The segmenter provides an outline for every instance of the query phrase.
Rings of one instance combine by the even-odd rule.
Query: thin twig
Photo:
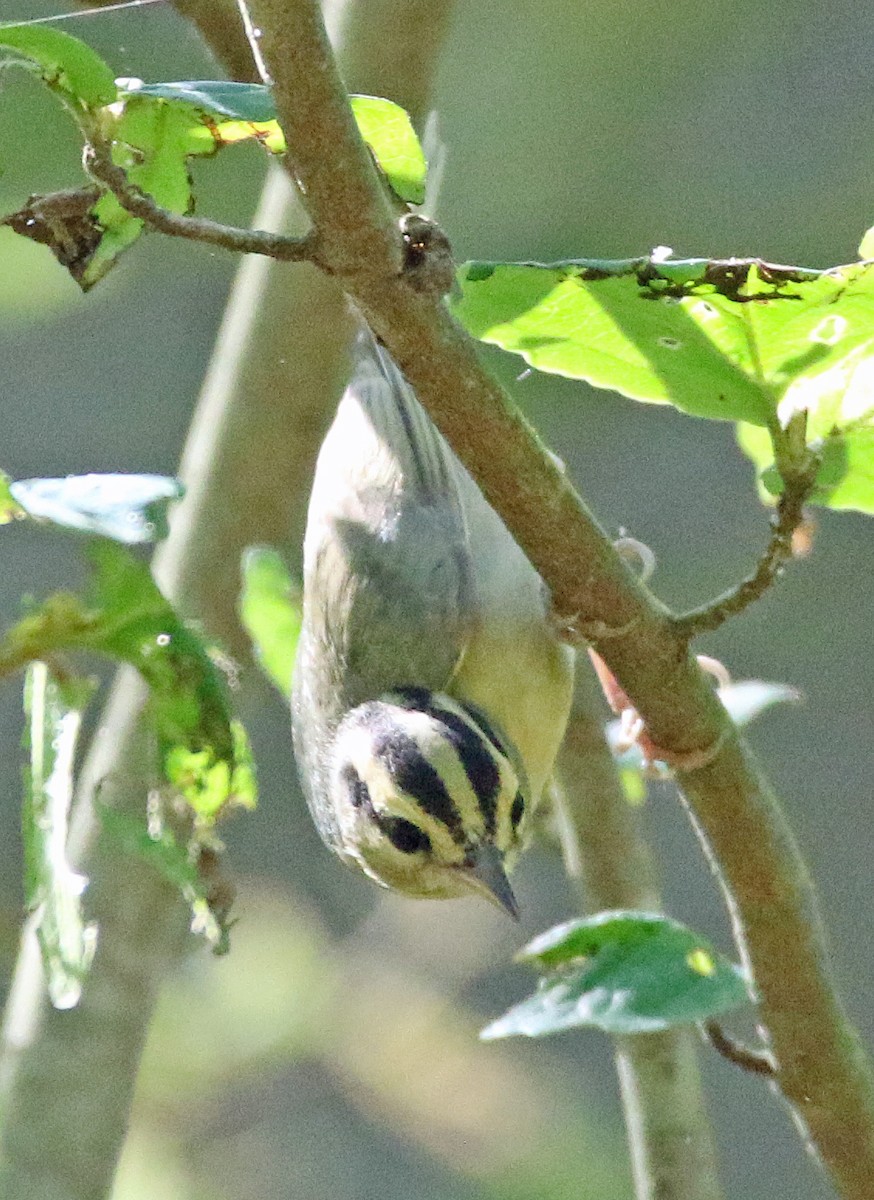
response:
[[[124,170],[112,162],[108,147],[93,143],[86,146],[83,161],[86,169],[93,178],[108,187],[125,210],[159,232],[172,236],[202,242],[239,253],[259,254],[282,261],[310,262],[328,271],[328,267],[321,257],[321,238],[314,229],[300,239],[261,230],[249,230],[220,224],[211,220],[174,213],[158,205],[153,199],[131,183]]]
[[[676,617],[673,623],[678,635],[688,642],[702,633],[714,631],[730,618],[742,612],[766,592],[780,575],[786,563],[793,558],[793,538],[805,519],[804,506],[811,492],[815,477],[815,468],[787,479],[771,520],[771,536],[767,547],[752,574],[716,599]]]
[[[773,1055],[765,1050],[759,1050],[748,1046],[729,1035],[717,1021],[713,1020],[702,1024],[700,1028],[706,1042],[728,1061],[740,1067],[747,1072],[773,1078],[778,1076],[778,1066]]]

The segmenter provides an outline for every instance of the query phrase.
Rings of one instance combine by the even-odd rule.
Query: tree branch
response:
[[[722,868],[736,939],[761,995],[762,1017],[780,1067],[779,1083],[847,1198],[865,1200],[874,1174],[874,1093],[869,1064],[838,1000],[831,977],[826,941],[806,866],[777,801],[673,625],[668,613],[625,568],[606,536],[520,414],[479,365],[473,348],[440,304],[414,290],[398,271],[399,239],[375,201],[350,209],[349,197],[362,198],[379,185],[369,161],[362,161],[344,92],[330,58],[316,0],[251,0],[248,11],[261,33],[258,44],[273,81],[278,115],[288,144],[295,147],[295,173],[304,186],[308,210],[341,281],[404,372],[421,401],[550,588],[558,618],[574,625],[595,646],[645,721],[652,742],[672,753],[673,761],[705,764],[676,773],[706,847]],[[328,145],[338,170],[324,170]]]
[[[106,185],[127,211],[157,231],[170,236],[207,243],[237,253],[259,254],[282,261],[311,262],[327,272],[329,268],[321,256],[321,238],[315,229],[300,238],[254,229],[244,229],[223,225],[208,219],[174,213],[158,205],[153,199],[131,183],[123,169],[112,162],[110,150],[106,145],[93,143],[86,146],[83,161],[86,171],[96,180]]]

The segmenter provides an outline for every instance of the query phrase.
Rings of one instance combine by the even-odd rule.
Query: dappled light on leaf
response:
[[[861,263],[822,271],[770,265],[756,260],[672,260],[644,258],[620,261],[579,260],[550,265],[468,263],[458,271],[463,297],[453,305],[457,316],[475,336],[521,354],[531,365],[614,389],[638,400],[671,404],[693,415],[766,424],[775,419],[777,404],[793,382],[845,361],[850,354],[867,353],[874,307],[874,269]]]
[[[199,637],[183,623],[155,585],[147,565],[138,561],[123,547],[105,539],[93,539],[88,550],[94,570],[86,599],[67,593],[55,593],[8,630],[0,641],[0,674],[7,674],[60,651],[87,650],[136,667],[150,687],[149,713],[157,733],[161,774],[170,782],[176,782],[197,819],[211,826],[231,805],[253,806],[255,793],[252,761],[244,733],[231,720],[224,680]]]

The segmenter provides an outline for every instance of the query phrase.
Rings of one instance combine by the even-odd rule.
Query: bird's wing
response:
[[[304,616],[295,685],[310,689],[309,704],[332,725],[357,704],[404,684],[444,690],[462,657],[472,628],[476,601],[469,545],[453,456],[390,357],[367,336],[359,348],[357,370],[344,395],[320,453],[310,503],[304,551]]]

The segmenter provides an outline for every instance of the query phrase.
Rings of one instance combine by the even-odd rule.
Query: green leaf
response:
[[[264,123],[276,120],[276,112],[271,90],[263,84],[214,80],[147,83],[134,79],[119,81],[119,94],[123,96],[135,95],[181,102],[204,113],[255,123]]]
[[[26,789],[22,815],[25,868],[25,903],[32,915],[46,973],[50,998],[57,1009],[68,1009],[77,1005],[96,944],[96,927],[83,920],[81,899],[87,880],[71,868],[66,857],[68,817],[73,791],[74,756],[83,712],[94,686],[82,680],[71,680],[63,684],[53,677],[44,662],[33,662],[25,678],[24,704],[27,721],[25,741],[29,762],[25,774]]]
[[[391,188],[400,199],[413,204],[422,204],[425,198],[426,159],[409,117],[405,110],[388,100],[372,96],[354,95],[349,97],[353,113],[362,137],[372,151]]]
[[[220,81],[187,81],[146,84],[134,79],[122,85],[121,92],[126,95],[182,103],[197,111],[197,124],[214,139],[215,146],[254,137],[275,153],[285,152],[284,140],[278,126],[275,107],[270,89],[261,84]],[[350,103],[360,134],[373,153],[392,190],[403,200],[417,204],[424,201],[427,164],[422,149],[406,111],[389,100],[373,96],[351,95]]]
[[[614,1034],[644,1033],[704,1020],[750,1000],[743,970],[715,951],[710,943],[684,926],[659,914],[618,910],[562,924],[532,940],[519,957],[553,973],[542,979],[537,992],[482,1030],[484,1040],[516,1035],[537,1036],[583,1026],[594,1026]]]
[[[755,260],[672,260],[658,256],[622,261],[583,260],[546,265],[534,264],[467,263],[458,273],[463,295],[452,307],[472,335],[522,355],[533,366],[614,389],[641,401],[672,404],[691,415],[744,421],[763,426],[778,424],[778,409],[796,406],[813,397],[834,406],[837,381],[859,376],[859,391],[874,344],[874,264],[857,263],[822,271],[778,266]]]
[[[874,516],[874,427],[849,427],[843,430],[835,429],[829,436],[813,440],[811,445],[822,457],[815,486],[809,498],[811,504],[838,510],[854,510]],[[772,440],[766,431],[740,422],[737,428],[738,443],[757,468],[760,498],[769,504],[782,491],[782,482],[776,468]]]
[[[242,587],[239,608],[241,622],[252,641],[257,662],[285,699],[289,698],[295,652],[301,624],[300,597],[299,589],[295,586],[280,554],[267,546],[252,546],[245,550],[242,561]]]
[[[104,136],[113,142],[113,162],[124,169],[130,182],[155,200],[160,207],[179,214],[188,214],[194,208],[194,197],[188,163],[190,156],[213,154],[217,148],[216,140],[204,124],[192,120],[191,109],[186,105],[135,93],[104,115]],[[105,192],[94,206],[93,215],[103,235],[90,254],[87,267],[80,271],[79,285],[86,291],[100,280],[115,263],[122,252],[135,242],[143,231],[143,222],[125,210],[112,193]]]
[[[8,487],[14,501],[30,516],[50,521],[59,526],[102,535],[127,544],[144,543],[165,537],[167,532],[167,509],[170,502],[181,497],[185,489],[174,478],[152,475],[93,474],[89,475],[16,481]]]
[[[0,676],[59,651],[88,650],[134,666],[150,686],[150,711],[157,731],[161,769],[164,778],[173,783],[201,823],[212,825],[229,806],[254,803],[254,785],[251,758],[241,730],[231,721],[223,678],[200,639],[181,621],[152,579],[148,568],[117,543],[95,537],[88,550],[95,570],[86,602],[68,593],[56,593],[0,638]]]
[[[89,110],[112,103],[117,96],[113,71],[89,46],[75,38],[48,25],[0,25],[0,48],[5,48],[26,66],[37,71],[49,87],[76,109]]]

